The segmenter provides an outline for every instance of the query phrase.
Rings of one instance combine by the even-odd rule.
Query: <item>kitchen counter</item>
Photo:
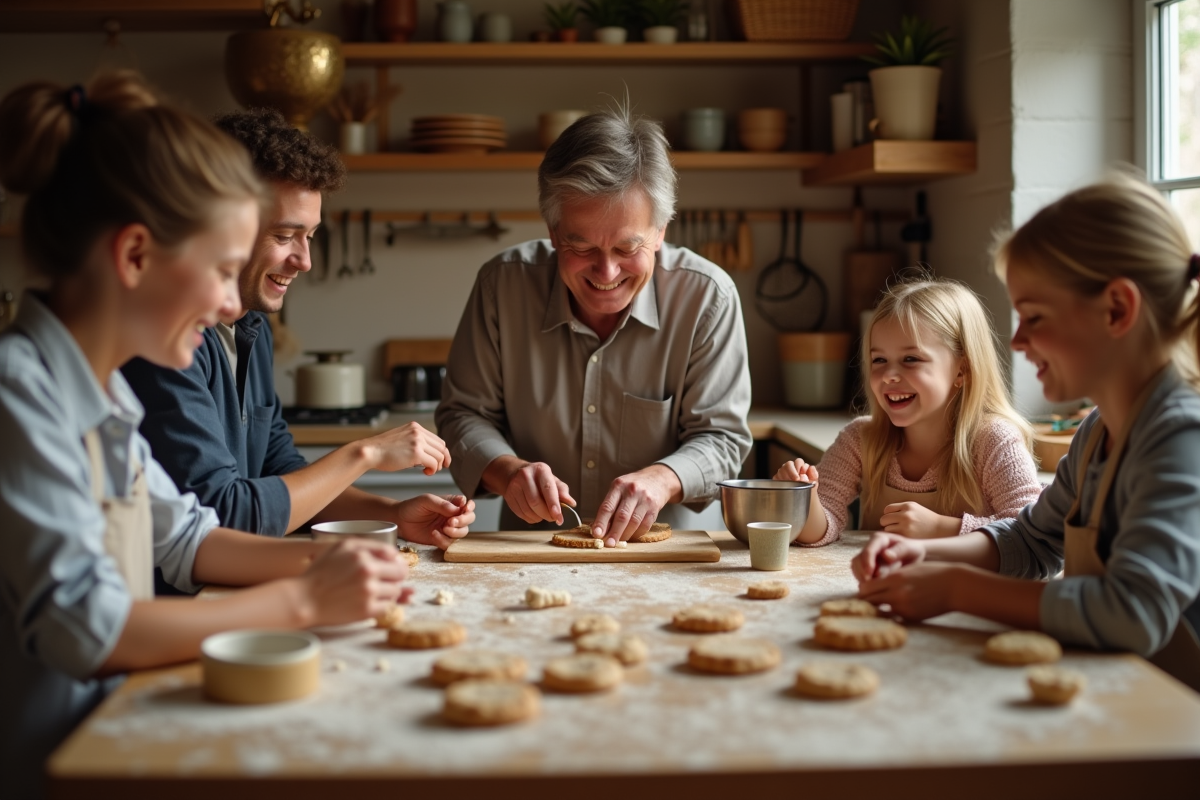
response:
[[[792,796],[968,796],[980,798],[1167,795],[1193,792],[1200,769],[1200,697],[1136,656],[1067,650],[1063,664],[1086,673],[1090,686],[1070,707],[1050,708],[1030,704],[1023,669],[990,665],[980,659],[983,642],[998,626],[959,613],[909,627],[909,641],[899,650],[853,655],[820,651],[810,639],[818,603],[856,590],[847,563],[866,538],[858,531],[825,548],[791,550],[786,571],[766,574],[749,570],[747,548],[725,532],[712,532],[723,558],[712,564],[449,564],[435,550],[423,549],[411,579],[417,591],[408,618],[450,617],[468,628],[467,646],[517,652],[528,660],[533,681],[547,659],[572,651],[566,632],[577,614],[604,611],[647,640],[649,663],[628,669],[624,685],[609,693],[590,695],[545,694],[539,719],[498,729],[456,729],[440,720],[441,692],[426,677],[440,651],[389,650],[375,628],[323,634],[321,689],[307,700],[274,706],[228,707],[203,700],[197,664],[135,674],[89,717],[51,759],[52,797],[118,794],[127,800],[270,796],[325,799],[337,792],[471,799],[502,786],[505,796],[529,798]],[[702,601],[739,607],[747,619],[741,634],[772,639],[783,651],[783,665],[767,673],[733,678],[698,674],[685,666],[687,646],[704,635],[679,633],[668,625],[673,611]],[[868,664],[883,682],[874,696],[846,702],[802,700],[789,691],[798,665],[817,658]],[[570,590],[570,607],[532,611],[517,604],[530,584]],[[788,582],[792,595],[780,601],[747,601],[745,585],[767,577]],[[453,589],[455,604],[441,607],[428,602],[438,588]]]

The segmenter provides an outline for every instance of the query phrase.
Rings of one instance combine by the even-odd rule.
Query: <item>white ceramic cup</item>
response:
[[[366,153],[366,144],[367,124],[363,122],[352,121],[342,123],[340,130],[340,144],[342,153],[356,155]]]
[[[752,568],[765,571],[778,571],[786,568],[788,560],[788,552],[792,528],[791,524],[776,522],[752,522],[747,525]]]
[[[349,520],[319,523],[312,526],[313,540],[318,542],[325,541],[340,541],[347,537],[360,538],[383,542],[394,546],[397,538],[397,525],[390,522],[375,520]]]

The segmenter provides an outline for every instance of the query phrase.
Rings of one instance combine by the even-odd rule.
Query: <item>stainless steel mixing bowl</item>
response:
[[[739,540],[748,543],[747,525],[752,522],[784,522],[792,525],[791,542],[800,534],[808,515],[813,487],[812,483],[772,480],[738,480],[719,481],[723,519],[728,530]]]

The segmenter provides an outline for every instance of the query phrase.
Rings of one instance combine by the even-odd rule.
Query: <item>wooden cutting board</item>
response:
[[[553,531],[508,531],[471,533],[464,538],[454,541],[444,553],[444,560],[448,562],[481,563],[629,563],[652,562],[716,562],[720,560],[720,551],[706,532],[698,530],[674,530],[670,539],[660,542],[644,544],[630,544],[625,548],[564,548],[549,544]]]

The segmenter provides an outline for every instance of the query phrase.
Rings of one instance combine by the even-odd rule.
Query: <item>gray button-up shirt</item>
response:
[[[451,473],[467,496],[479,495],[482,472],[491,461],[504,454],[547,463],[570,488],[582,516],[591,518],[615,478],[657,463],[667,465],[680,479],[684,504],[700,509],[716,495],[716,481],[736,477],[753,441],[746,420],[751,397],[746,340],[739,298],[733,282],[720,268],[688,250],[664,244],[658,255],[653,277],[636,296],[613,334],[604,342],[571,312],[569,291],[558,275],[557,255],[547,240],[535,240],[505,251],[482,267],[455,336],[435,424],[452,449]],[[527,527],[506,506],[500,527]],[[670,505],[659,518],[671,522]]]
[[[191,494],[181,495],[170,478],[153,459],[148,444],[137,431],[143,409],[119,371],[102,388],[72,335],[35,295],[26,292],[13,328],[0,336],[0,673],[0,781],[18,797],[35,795],[45,757],[113,685],[93,678],[122,633],[132,602],[123,577],[105,548],[106,517],[92,496],[90,464],[82,437],[97,428],[104,453],[106,497],[128,497],[138,464],[144,465],[154,528],[154,559],[167,581],[185,591],[197,591],[191,576],[196,550],[218,519]]]

